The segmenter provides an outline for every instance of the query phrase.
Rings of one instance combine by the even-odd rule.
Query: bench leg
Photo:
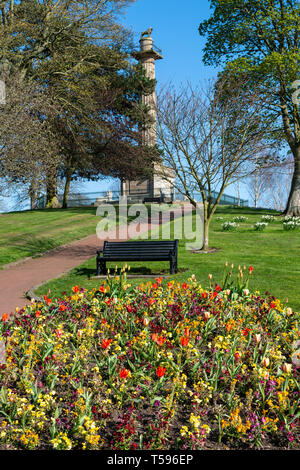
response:
[[[101,258],[101,252],[97,252],[97,267],[96,274],[99,275],[107,274],[106,263],[107,262],[102,259],[104,258]]]
[[[102,258],[100,261],[100,274],[105,275],[107,274],[106,261],[105,262]]]
[[[97,252],[96,267],[96,275],[99,276],[100,274],[100,267],[101,257],[100,252]]]
[[[170,261],[170,273],[171,275],[174,274],[175,268],[174,259],[173,259],[171,260]]]
[[[177,259],[178,258],[174,257],[170,260],[170,274],[177,274],[178,270],[177,263]]]

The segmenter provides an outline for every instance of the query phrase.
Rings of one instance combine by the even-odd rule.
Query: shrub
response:
[[[132,288],[123,274],[119,277],[109,278],[91,292],[75,286],[71,295],[60,299],[45,298],[40,302],[34,302],[17,313],[13,318],[0,321],[0,339],[6,346],[6,363],[0,367],[0,449],[178,449],[278,447],[297,446],[297,419],[299,374],[293,358],[298,350],[299,314],[286,307],[277,299],[244,290],[241,294],[226,278],[226,285],[213,284],[205,290],[193,276],[183,284],[173,281],[164,283],[161,279]]]
[[[292,216],[285,216],[283,220],[283,223],[289,222],[300,223],[300,217]]]
[[[236,216],[233,220],[233,221],[238,223],[239,222],[246,222],[244,221],[248,220],[248,218],[244,216]]]
[[[238,226],[236,223],[236,222],[227,221],[222,224],[222,227],[223,231],[235,231]]]
[[[261,218],[262,221],[265,222],[270,223],[275,221],[275,217],[272,215],[263,215]]]
[[[264,231],[265,229],[268,225],[268,223],[264,222],[257,222],[253,227],[255,231]]]
[[[286,216],[283,221],[283,229],[287,231],[294,230],[300,227],[300,217],[296,217]]]

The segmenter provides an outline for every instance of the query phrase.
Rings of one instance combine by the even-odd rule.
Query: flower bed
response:
[[[21,311],[11,320],[5,317],[0,324],[0,338],[6,347],[6,364],[0,366],[0,449],[185,449],[300,448],[296,428],[299,413],[299,314],[283,306],[278,299],[248,293],[248,289],[237,291],[216,285],[204,290],[193,276],[185,283],[155,281],[132,288],[123,274],[119,277],[108,278],[97,290],[89,292],[74,286],[72,296],[54,300],[45,297],[43,302],[35,302]]]

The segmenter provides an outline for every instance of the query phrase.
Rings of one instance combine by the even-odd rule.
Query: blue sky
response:
[[[140,33],[149,27],[153,28],[152,36],[156,46],[162,49],[164,60],[156,62],[157,81],[162,84],[171,81],[177,83],[188,80],[193,82],[201,81],[206,78],[216,76],[217,70],[216,68],[204,66],[202,59],[202,50],[205,44],[205,38],[200,37],[198,30],[199,25],[202,20],[207,19],[210,15],[209,0],[188,0],[184,1],[170,0],[136,0],[127,10],[122,19],[122,24],[132,29],[135,33],[135,39],[137,46],[140,37]]]

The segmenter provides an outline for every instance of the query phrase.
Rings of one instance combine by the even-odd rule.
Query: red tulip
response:
[[[184,336],[184,338],[183,336],[180,340],[182,346],[187,346],[189,343],[189,337]]]
[[[235,358],[237,362],[240,360],[240,353],[238,352],[237,351],[234,355]]]
[[[156,371],[156,375],[160,378],[164,376],[166,371],[166,368],[165,368],[161,366],[159,366]]]
[[[126,379],[128,376],[130,372],[130,371],[124,368],[120,370],[119,374],[121,379]]]
[[[111,343],[112,340],[110,339],[103,339],[101,345],[101,346],[103,349],[107,349]]]

